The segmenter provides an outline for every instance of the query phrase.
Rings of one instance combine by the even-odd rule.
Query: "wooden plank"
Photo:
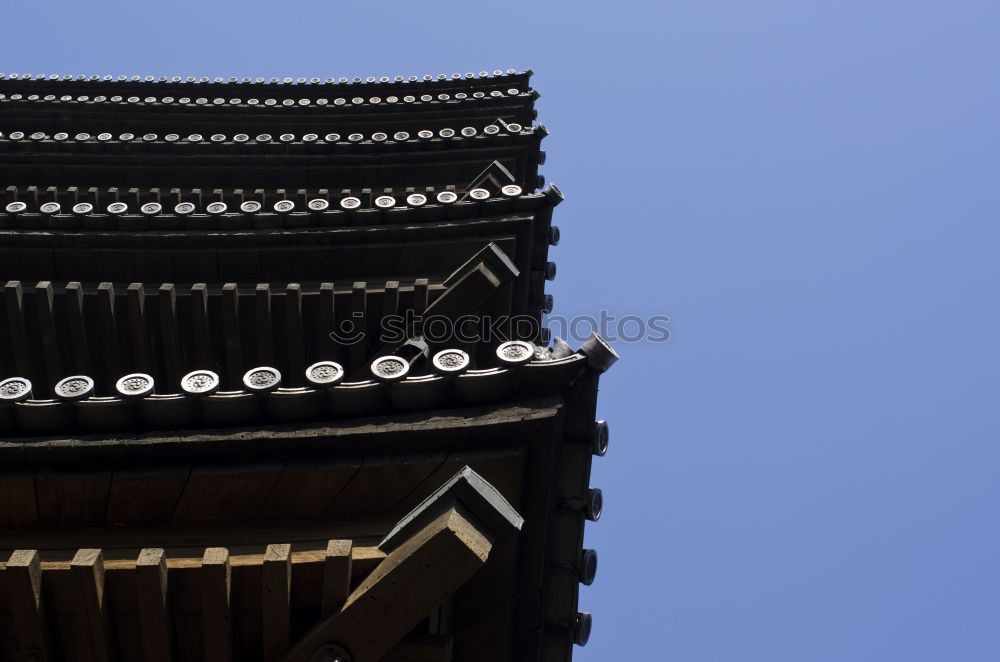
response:
[[[0,475],[0,527],[10,527],[33,526],[38,523],[38,514],[35,494],[34,479],[32,475],[18,475]]]
[[[261,366],[274,366],[274,345],[273,328],[271,312],[271,296],[269,284],[265,283],[258,283],[255,289],[254,310],[256,345],[256,365]]]
[[[239,291],[236,283],[225,283],[222,290],[222,319],[224,338],[225,368],[225,387],[230,390],[237,390],[241,388],[242,373],[244,373],[239,314]]]
[[[168,575],[163,549],[155,548],[145,548],[140,551],[136,564],[136,601],[140,625],[144,662],[170,662],[173,658],[173,648],[171,616],[168,599]]]
[[[505,282],[484,263],[480,263],[470,270],[447,289],[425,310],[426,317],[433,315],[441,315],[453,319],[464,314],[471,314],[477,312],[497,289]]]
[[[160,468],[123,470],[115,472],[112,477],[108,497],[106,521],[112,525],[130,525],[166,523],[170,521],[190,474],[190,469],[185,467],[174,469]]]
[[[165,365],[166,380],[169,385],[167,392],[173,392],[177,390],[184,374],[183,365],[182,349],[180,344],[176,305],[176,293],[175,286],[171,283],[162,283],[158,290],[158,298],[159,323],[161,334],[161,349]]]
[[[302,292],[301,284],[291,283],[286,286],[285,297],[285,326],[286,336],[284,340],[287,354],[287,369],[284,380],[287,385],[293,387],[302,386],[304,382],[305,360],[305,350],[303,329]]]
[[[444,462],[418,486],[396,505],[395,510],[406,512],[410,511],[464,466],[470,466],[500,492],[514,508],[519,508],[521,501],[521,478],[524,459],[520,449],[504,448],[470,451],[461,451],[450,454]]]
[[[202,626],[204,662],[230,662],[232,658],[232,640],[233,628],[231,608],[231,570],[228,550],[220,547],[206,548],[203,556],[200,582],[202,594]]]
[[[171,521],[179,523],[238,521],[253,519],[278,479],[283,469],[283,465],[259,465],[261,466],[225,467],[210,466],[194,468],[191,473]]]
[[[37,550],[15,550],[7,562],[4,574],[6,582],[10,608],[14,616],[19,653],[22,660],[35,660],[39,662],[46,662],[52,659],[51,654],[53,650],[49,636],[49,625],[43,597],[42,574],[39,556]]]
[[[90,355],[83,307],[84,303],[83,285],[79,282],[69,282],[66,287],[65,296],[65,308],[67,328],[72,354],[72,364],[75,374],[82,374],[87,375],[91,374],[90,367]]]
[[[257,514],[256,519],[308,518],[321,517],[329,505],[358,471],[362,462],[360,454],[337,460],[323,460],[307,457],[289,460]]]
[[[112,659],[115,648],[110,633],[110,608],[106,600],[104,564],[101,549],[78,549],[70,564],[70,569],[82,613],[86,640],[89,646],[89,659],[98,662],[107,662]]]
[[[132,365],[134,370],[148,374],[153,374],[154,370],[150,345],[147,329],[148,325],[146,317],[144,286],[140,283],[131,283],[126,290],[127,319],[132,349]]]
[[[34,298],[42,351],[42,361],[45,369],[46,381],[45,385],[34,385],[37,387],[43,387],[47,390],[68,374],[63,364],[56,328],[53,287],[50,281],[41,281],[36,284]]]
[[[98,392],[103,395],[113,394],[115,381],[123,375],[121,351],[118,335],[118,330],[115,318],[115,292],[113,284],[109,282],[103,282],[98,285],[97,296],[101,352],[101,374],[97,386]]]
[[[58,525],[98,525],[104,523],[111,475],[110,471],[92,473],[38,473],[35,477],[35,487],[40,524],[47,526]]]
[[[190,290],[191,304],[191,319],[192,327],[194,367],[198,369],[212,369],[214,365],[210,333],[210,324],[208,308],[208,291],[205,283],[195,283]]]
[[[262,571],[262,625],[263,655],[264,662],[276,662],[288,650],[290,628],[291,548],[290,544],[269,544],[265,552]]]
[[[323,573],[321,607],[321,618],[327,618],[342,607],[350,592],[352,565],[352,540],[335,539],[328,541],[324,563]]]
[[[418,454],[402,456],[366,456],[359,472],[342,491],[326,511],[327,516],[367,513],[389,512],[414,489],[426,480],[446,459],[446,453]]]
[[[352,662],[377,662],[396,646],[433,608],[442,602],[474,574],[486,561],[492,548],[490,532],[452,507],[428,523],[395,550],[351,593],[342,609],[319,623],[300,639],[284,658],[282,662],[306,662],[320,646],[334,641],[352,654]]]

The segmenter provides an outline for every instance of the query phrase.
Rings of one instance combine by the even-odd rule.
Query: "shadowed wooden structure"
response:
[[[320,662],[564,661],[589,638],[590,614],[579,610],[579,586],[594,581],[597,553],[582,548],[585,521],[599,518],[603,494],[589,485],[591,459],[607,449],[607,425],[595,420],[598,377],[618,356],[596,335],[575,350],[541,325],[553,299],[543,290],[556,273],[547,251],[560,240],[551,215],[563,196],[537,174],[544,159],[528,71],[415,79],[279,81],[0,76],[0,470],[0,659],[66,662],[98,660]]]

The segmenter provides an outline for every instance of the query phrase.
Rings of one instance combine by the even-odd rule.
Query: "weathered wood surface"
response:
[[[39,662],[46,662],[51,659],[52,648],[49,635],[50,629],[42,588],[42,573],[38,552],[34,550],[16,550],[7,561],[4,574],[8,595],[8,603],[13,612],[19,653],[24,659],[29,660],[34,656]]]
[[[286,662],[306,662],[319,647],[329,642],[336,642],[350,652],[353,662],[376,662],[389,653],[398,642],[437,605],[458,588],[485,563],[492,548],[489,534],[452,507],[444,512],[390,554],[352,593],[339,611],[319,624],[299,640],[282,660]]]
[[[352,541],[348,539],[335,539],[328,542],[323,570],[321,607],[320,611],[321,617],[326,618],[341,608],[350,593],[352,574]]]
[[[70,563],[70,570],[83,616],[86,644],[89,654],[85,657],[96,662],[108,662],[116,658],[116,645],[111,632],[111,613],[106,594],[104,560],[100,549],[79,549]]]
[[[171,613],[168,596],[168,574],[164,551],[160,548],[147,548],[141,550],[136,562],[135,574],[136,600],[141,630],[143,658],[146,662],[170,662],[173,658],[173,643]]]
[[[279,659],[289,647],[290,627],[290,592],[292,577],[291,573],[290,544],[269,544],[265,552],[262,573],[262,602],[261,606],[262,622],[263,658],[265,662],[273,662]]]
[[[136,469],[115,472],[111,478],[105,522],[112,525],[121,524],[156,524],[169,522],[186,485],[191,472],[188,467],[170,469],[166,468]]]
[[[253,519],[281,474],[282,465],[260,465],[244,466],[235,465],[231,466],[212,466],[198,467],[192,470],[171,520],[177,523],[241,521]]]
[[[231,570],[228,549],[216,547],[206,549],[203,557],[200,581],[202,590],[201,615],[204,661],[209,662],[227,662],[232,659],[232,638],[233,632],[231,594]]]
[[[74,469],[114,457],[123,469],[132,466],[147,467],[152,462],[175,464],[193,458],[203,461],[231,458],[236,451],[260,458],[275,457],[285,458],[295,454],[305,454],[330,460],[373,450],[419,448],[424,451],[448,451],[453,448],[467,450],[494,447],[509,440],[533,436],[545,428],[551,429],[564,407],[562,396],[554,395],[518,400],[500,405],[446,409],[344,420],[334,425],[326,423],[305,423],[294,426],[264,426],[252,429],[158,433],[138,433],[126,437],[115,435],[88,435],[80,437],[20,438],[0,439],[0,459],[7,460],[8,472],[23,471],[35,465],[50,467],[67,466]]]

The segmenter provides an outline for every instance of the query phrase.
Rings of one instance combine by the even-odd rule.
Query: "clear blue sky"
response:
[[[551,129],[543,172],[568,194],[556,215],[564,237],[557,249],[556,314],[670,315],[670,343],[619,345],[623,359],[604,378],[600,413],[613,425],[611,453],[595,463],[593,484],[605,489],[606,516],[588,527],[588,543],[601,554],[597,582],[581,591],[581,608],[594,612],[595,634],[575,659],[773,662],[1000,661],[1000,427],[998,375],[1000,252],[1000,3],[993,1],[794,0],[581,3],[539,2],[54,2],[10,0],[4,5],[0,71],[26,73],[278,76],[416,75],[532,67],[542,121]]]

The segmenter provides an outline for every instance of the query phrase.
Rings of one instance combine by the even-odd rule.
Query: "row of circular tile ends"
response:
[[[315,388],[333,388],[345,378],[346,372],[340,364],[333,361],[320,361],[308,367],[305,372],[306,380]],[[461,374],[471,366],[470,356],[461,349],[445,349],[435,354],[430,362],[434,372],[444,376]],[[282,379],[280,371],[272,367],[262,366],[246,371],[241,382],[249,392],[264,393],[279,389]],[[401,357],[389,355],[376,358],[370,366],[372,376],[381,381],[392,382],[404,379],[409,374],[410,362]],[[212,395],[219,390],[221,383],[219,375],[209,370],[195,370],[184,376],[180,385],[183,392],[198,396]],[[94,379],[84,375],[74,375],[61,380],[54,386],[54,394],[62,400],[81,400],[94,394]],[[499,345],[496,352],[501,363],[509,367],[524,365],[535,357],[536,349],[532,343],[524,341],[509,341]],[[132,373],[116,381],[116,391],[124,398],[140,398],[153,394],[155,382],[152,376],[142,373]],[[0,402],[18,402],[32,398],[32,384],[27,378],[13,377],[0,382]]]
[[[374,132],[367,139],[377,143],[391,140],[402,142],[415,138],[425,140],[436,138],[474,137],[481,132],[475,127],[464,127],[458,131],[452,128],[442,128],[436,132],[428,129],[417,131],[414,136],[405,131],[398,131],[392,134],[385,132]],[[90,142],[94,141],[107,142],[116,140],[115,134],[104,132],[95,135],[85,132],[81,132],[71,136],[68,132],[58,132],[52,135],[39,131],[28,134],[22,131],[12,131],[5,136],[0,131],[0,138],[16,141],[27,139],[38,141],[50,139],[61,142]],[[203,142],[270,143],[276,140],[272,134],[260,134],[254,137],[244,133],[234,134],[231,139],[225,134],[212,134],[206,138],[203,134],[193,133],[186,136],[175,133],[170,133],[163,136],[163,142],[205,143]],[[340,133],[328,133],[322,136],[315,133],[304,134],[300,137],[289,132],[277,136],[277,141],[285,143],[298,142],[312,143],[317,142],[333,143],[344,142],[345,138]],[[490,136],[506,133],[520,133],[525,128],[517,123],[509,123],[503,128],[495,124],[488,125],[481,130],[483,134]],[[130,132],[124,132],[118,135],[117,140],[123,142],[139,141],[144,142],[156,142],[161,141],[159,134],[149,133],[139,136]],[[354,131],[346,136],[346,142],[360,142],[366,140],[366,135]],[[528,127],[529,132],[535,127]]]
[[[210,106],[261,106],[265,107],[286,106],[308,106],[313,105],[324,106],[332,104],[336,106],[389,103],[427,103],[435,101],[461,101],[522,95],[521,89],[510,88],[505,91],[493,90],[489,92],[479,91],[471,93],[460,92],[451,94],[447,93],[399,96],[389,95],[384,98],[379,96],[345,98],[339,97],[332,100],[325,98],[312,99],[308,98],[293,99],[289,98],[282,99],[270,98],[263,99],[251,98],[247,99],[218,97],[211,99],[204,97],[182,97],[176,98],[171,96],[157,97],[151,96],[141,97],[137,96],[105,95],[46,95],[14,93],[10,94],[0,94],[0,101],[40,101],[53,103],[66,102],[88,103],[171,104]]]
[[[389,209],[399,205],[399,200],[390,194],[374,197],[374,208]],[[297,210],[295,201],[285,199],[275,202],[271,209],[278,214],[287,214]],[[229,204],[218,201],[207,204],[204,210],[208,215],[222,215],[230,212]],[[312,212],[323,212],[331,207],[331,202],[323,197],[307,201],[306,208]],[[249,214],[261,212],[265,206],[259,200],[249,200],[240,204],[238,212]],[[354,196],[346,196],[335,203],[344,210],[354,210],[362,207],[362,200]],[[164,212],[163,204],[156,202],[141,204],[138,211],[143,215],[154,216]],[[420,207],[431,201],[426,194],[414,193],[405,197],[405,204],[410,207]],[[433,198],[439,204],[449,205],[458,201],[459,195],[453,191],[440,191]],[[46,216],[64,213],[61,203],[47,202],[39,206],[38,211]],[[126,202],[112,202],[104,209],[109,215],[129,214],[130,208]],[[189,215],[197,212],[197,206],[191,202],[181,202],[173,207],[173,213],[179,215]],[[28,204],[22,201],[6,203],[4,210],[9,214],[20,214],[28,212]],[[95,205],[88,202],[81,202],[72,206],[70,210],[73,214],[82,215],[94,213]],[[475,201],[483,201],[492,197],[489,190],[481,188],[469,190],[468,196]],[[501,188],[503,197],[514,198],[522,195],[523,189],[517,185],[511,184]]]
[[[464,74],[454,73],[449,76],[445,74],[416,76],[377,77],[354,77],[350,79],[345,77],[336,78],[330,77],[323,79],[315,77],[309,78],[301,77],[294,79],[289,77],[281,78],[274,77],[267,79],[260,77],[253,79],[247,77],[241,78],[231,77],[227,79],[220,77],[212,79],[205,77],[185,77],[174,76],[170,78],[149,76],[76,75],[40,74],[0,74],[0,79],[46,80],[123,82],[196,83],[213,83],[302,84],[328,84],[410,82],[425,81],[423,82],[483,78],[489,78],[491,74],[486,71],[480,71],[478,76],[470,71]],[[493,70],[492,76],[516,75],[518,73],[515,69],[501,70]]]

